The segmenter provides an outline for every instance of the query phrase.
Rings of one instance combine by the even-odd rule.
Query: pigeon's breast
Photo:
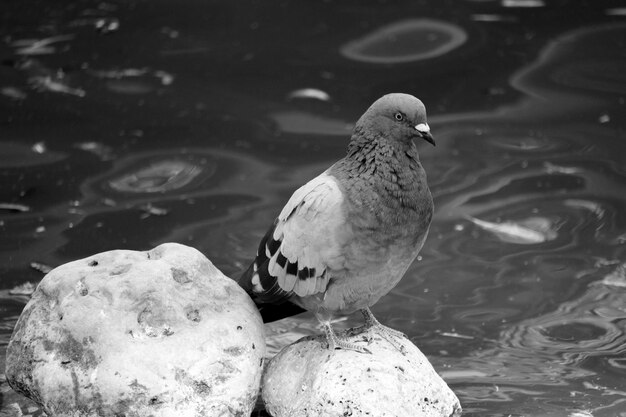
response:
[[[347,218],[357,238],[363,238],[371,241],[374,246],[387,247],[398,245],[406,245],[408,249],[418,243],[424,233],[428,230],[434,210],[432,197],[426,181],[426,174],[419,163],[413,166],[398,168],[391,166],[384,170],[379,168],[375,175],[354,177],[347,181],[345,193],[347,197],[344,202]]]
[[[318,297],[314,303],[328,311],[344,314],[349,314],[357,310],[372,306],[397,285],[419,252],[426,238],[428,230],[427,227],[415,244],[412,240],[405,242],[397,241],[386,246],[381,246],[372,241],[351,245],[346,251],[346,269],[331,271],[332,277],[323,296]]]
[[[344,202],[347,221],[351,236],[343,248],[344,256],[344,269],[330,271],[332,277],[323,301],[324,308],[345,313],[373,305],[378,299],[386,294],[398,283],[421,249],[427,235],[433,212],[432,198],[424,177],[418,172],[404,187],[381,180],[375,181],[363,178],[356,178],[342,184],[347,185]]]

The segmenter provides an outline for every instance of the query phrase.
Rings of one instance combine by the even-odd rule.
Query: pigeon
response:
[[[434,209],[432,198],[414,139],[423,139],[435,146],[427,121],[425,106],[420,100],[410,94],[392,93],[377,99],[356,122],[345,157],[295,191],[260,242],[256,257],[238,281],[259,306],[270,305],[285,306],[285,310],[291,310],[293,305],[313,313],[323,328],[329,349],[344,349],[364,352],[368,350],[333,332],[331,321],[336,315],[347,315],[359,310],[366,320],[362,330],[376,329],[387,341],[404,334],[379,323],[369,308],[396,286],[420,251],[427,237]]]

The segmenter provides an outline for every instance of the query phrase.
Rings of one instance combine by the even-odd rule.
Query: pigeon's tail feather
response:
[[[252,278],[254,274],[255,265],[254,261],[247,270],[242,274],[237,282],[250,296],[258,308],[264,323],[268,323],[299,314],[306,310],[287,300],[284,296],[284,291],[280,290],[277,283],[273,291],[262,295],[255,293],[253,289]]]
[[[285,291],[280,287],[277,277],[273,277],[268,270],[270,259],[266,254],[275,252],[277,248],[274,248],[276,242],[272,238],[275,225],[270,228],[261,241],[257,252],[257,256],[246,271],[241,275],[237,281],[240,286],[248,293],[259,309],[265,323],[292,316],[305,311],[288,300],[294,293],[290,291]]]
[[[253,298],[254,296],[252,282],[252,277],[254,273],[255,264],[252,262],[249,267],[236,281],[240,287],[244,289],[248,295]]]
[[[275,227],[275,223],[261,240],[258,248],[256,257],[245,272],[241,275],[237,281],[240,286],[257,302],[258,298],[264,287],[260,282],[260,277],[257,272],[260,264],[267,263],[268,260],[265,249],[268,240],[272,234]],[[255,284],[257,288],[255,292]]]
[[[278,283],[278,279],[270,274],[268,270],[269,259],[265,259],[258,267],[256,274],[260,283],[260,292],[256,292],[253,287],[253,292],[255,293],[255,297],[259,302],[269,304],[280,304],[288,300],[293,294],[293,292],[283,290]]]

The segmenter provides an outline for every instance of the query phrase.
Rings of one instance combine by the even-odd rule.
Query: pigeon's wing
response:
[[[249,271],[249,287],[254,296],[261,302],[278,303],[287,299],[294,294],[303,297],[325,291],[330,278],[328,270],[342,267],[344,256],[343,249],[348,239],[348,234],[343,204],[344,198],[335,178],[327,173],[323,173],[303,186],[294,193],[260,244],[255,261]]]

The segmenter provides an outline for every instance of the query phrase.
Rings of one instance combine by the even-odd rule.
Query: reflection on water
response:
[[[455,156],[445,164],[435,164],[441,171],[434,186],[438,201],[439,222],[433,233],[437,236],[432,255],[448,259],[446,268],[431,260],[415,271],[423,277],[425,286],[454,269],[452,287],[434,294],[437,323],[448,322],[461,338],[451,341],[456,351],[471,337],[474,350],[461,359],[447,347],[444,376],[460,390],[468,415],[579,416],[626,416],[626,395],[624,359],[626,352],[626,313],[623,287],[625,183],[623,159],[626,149],[608,115],[623,112],[624,98],[600,95],[606,92],[619,95],[625,81],[619,71],[618,46],[626,31],[624,24],[570,33],[554,41],[541,55],[540,60],[514,76],[512,83],[531,95],[516,105],[494,114],[474,114],[472,118],[488,125],[479,132],[468,132],[466,120],[446,132],[451,138],[445,143]],[[602,73],[577,58],[590,48],[593,62],[604,62],[609,69]],[[464,225],[464,215],[481,228],[496,235],[496,242]],[[548,232],[549,239],[520,228],[520,223],[535,218],[533,232]],[[463,177],[462,160],[469,160],[471,175]],[[445,123],[455,123],[455,116],[446,115]],[[478,222],[477,217],[497,219],[493,222]],[[576,121],[569,121],[568,114],[577,114]],[[524,236],[525,247],[516,246]],[[472,294],[463,300],[462,291]]]
[[[387,25],[359,39],[351,41],[341,47],[341,53],[351,59],[370,63],[393,64],[422,60],[436,57],[447,53],[465,43],[467,36],[463,29],[446,22],[426,19],[416,19],[412,20],[404,20]]]
[[[23,167],[43,165],[60,161],[68,156],[60,152],[49,151],[45,148],[45,144],[41,141],[30,146],[20,143],[4,141],[0,141],[0,149],[2,149],[2,153],[0,153],[0,165],[4,168],[19,168]]]
[[[516,223],[507,221],[500,223],[493,223],[471,217],[467,218],[481,228],[492,233],[504,242],[522,244],[536,244],[555,239],[557,235],[552,223],[549,219],[538,217],[533,217],[522,220]],[[459,231],[463,230],[463,226],[455,226],[455,230]]]
[[[291,112],[279,112],[270,116],[274,119],[281,131],[289,133],[304,133],[320,135],[340,135],[344,137],[352,132],[352,125],[348,123],[301,112],[289,111]]]
[[[504,329],[495,341],[490,341],[485,348],[472,353],[465,363],[458,363],[455,359],[450,371],[443,372],[448,378],[467,388],[465,395],[474,396],[477,402],[485,403],[502,400],[502,395],[490,396],[495,391],[502,393],[503,386],[508,386],[505,390],[518,396],[526,390],[533,390],[535,399],[545,404],[540,411],[529,408],[526,415],[565,415],[564,410],[572,415],[579,410],[586,410],[593,415],[622,415],[626,401],[626,389],[622,382],[626,370],[624,366],[626,312],[623,301],[626,293],[622,288],[618,291],[602,283],[592,282],[580,297],[562,303],[556,309],[545,314],[520,321]],[[481,369],[483,375],[467,375],[461,370],[466,367],[472,369]],[[563,394],[561,401],[555,402],[555,391]],[[506,401],[516,401],[515,396],[505,396]],[[478,390],[475,385],[479,380],[484,389]]]
[[[166,193],[186,186],[205,170],[201,167],[185,161],[171,160],[166,160],[157,162],[148,166],[116,178],[109,180],[108,185],[115,191],[135,193]]]
[[[436,214],[426,246],[401,283],[374,307],[383,322],[406,333],[429,357],[460,398],[467,416],[532,416],[605,417],[626,416],[626,168],[625,159],[626,71],[623,55],[626,33],[623,9],[606,0],[587,5],[541,1],[462,1],[452,9],[432,1],[425,9],[414,1],[394,9],[371,4],[331,2],[238,7],[226,2],[191,1],[175,5],[157,0],[149,4],[87,1],[75,5],[47,6],[45,17],[27,16],[15,3],[5,5],[16,27],[2,28],[0,107],[6,115],[0,140],[0,258],[0,345],[4,348],[30,290],[48,267],[112,248],[145,249],[170,240],[200,248],[223,271],[233,276],[248,264],[264,232],[293,190],[343,155],[350,126],[374,98],[391,90],[415,93],[426,102],[437,148],[423,148],[421,155],[435,199]],[[303,335],[319,332],[309,314],[269,326],[270,346],[274,351]],[[0,381],[1,415],[17,415],[17,407],[36,416],[39,411]],[[337,327],[357,325],[358,316],[339,320]]]

